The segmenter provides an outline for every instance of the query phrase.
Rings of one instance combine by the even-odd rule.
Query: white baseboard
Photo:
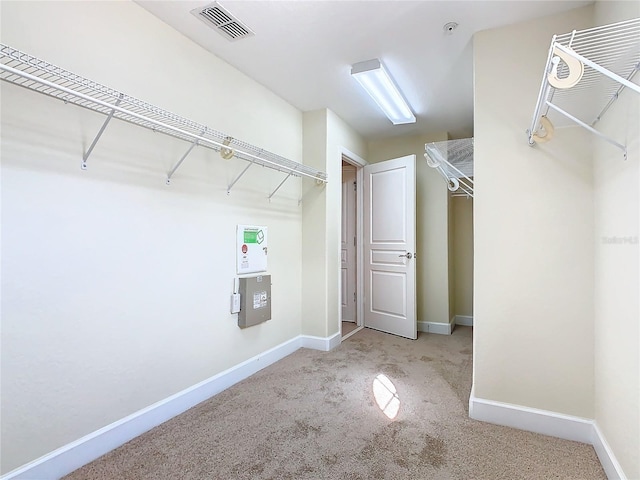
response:
[[[421,332],[425,332],[429,333],[438,334],[450,335],[452,333],[453,325],[452,323],[428,322],[417,322],[417,330]]]
[[[628,478],[624,473],[623,469],[618,462],[609,445],[595,421],[593,424],[592,438],[591,442],[594,448],[608,479],[612,480],[616,479],[625,480]]]
[[[473,317],[464,315],[455,315],[449,323],[435,322],[427,322],[417,321],[417,330],[421,332],[431,333],[436,334],[451,335],[455,325],[469,326],[473,326]]]
[[[341,344],[342,338],[341,332],[337,332],[328,339],[328,345],[329,347],[327,351],[333,350],[335,348]]]
[[[212,397],[235,384],[303,347],[327,351],[340,344],[341,337],[338,333],[326,338],[305,336],[301,335],[270,349],[201,382],[72,442],[16,469],[0,477],[0,480],[52,480],[60,478],[172,418],[207,399]]]
[[[300,336],[301,342],[301,347],[314,349],[324,351],[329,351],[341,344],[341,333],[337,331],[337,333],[329,337],[320,337],[304,335]]]
[[[626,480],[623,470],[594,420],[511,404],[477,398],[472,391],[469,401],[469,416],[473,419],[570,440],[592,444],[607,476],[611,480],[617,479]]]
[[[454,321],[456,325],[467,326],[473,326],[473,316],[463,315],[455,315],[454,320]]]
[[[555,412],[477,398],[471,398],[469,416],[474,419],[542,434],[585,443],[591,443],[593,424],[592,420],[561,414]]]

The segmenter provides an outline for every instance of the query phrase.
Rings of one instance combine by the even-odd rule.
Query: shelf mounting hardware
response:
[[[104,132],[107,126],[113,117],[116,110],[112,109],[105,120],[87,151],[83,154],[83,158],[81,166],[82,171],[87,169],[87,161],[98,141]],[[116,108],[119,105],[123,97],[121,93],[115,104]]]
[[[226,137],[223,142],[224,147],[220,149],[220,155],[223,159],[227,160],[231,159],[234,155],[235,153],[233,149],[228,147],[234,139],[231,137]]]
[[[627,155],[627,151],[626,146],[609,137],[601,132],[572,115],[554,104],[550,102],[546,102],[546,105],[552,109],[563,115],[577,124],[581,126],[606,141],[622,150],[626,161]]]
[[[271,199],[275,194],[289,178],[293,173],[293,171],[292,171],[288,173],[288,174],[281,182],[272,193],[268,196],[268,200],[270,201]]]
[[[608,102],[603,108],[591,125],[593,126],[600,121],[602,117],[608,110],[614,102],[618,99],[620,94],[625,87],[622,83],[615,92],[611,96]],[[640,61],[626,79],[627,81],[631,82],[640,69]]]
[[[167,176],[166,182],[167,186],[171,184],[171,178],[175,172],[181,165],[186,158],[191,152],[199,144],[199,140],[195,138],[188,149],[170,171]],[[206,133],[206,129],[201,132],[201,136]]]
[[[253,164],[254,163],[249,163],[242,171],[231,183],[228,187],[227,190],[227,195],[229,195],[232,188],[237,182],[246,172]]]

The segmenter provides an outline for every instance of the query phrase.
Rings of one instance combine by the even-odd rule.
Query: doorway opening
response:
[[[361,189],[363,172],[362,168],[367,162],[350,153],[342,153],[341,233],[340,256],[340,328],[342,340],[344,340],[363,328],[362,307],[362,223],[362,200]]]
[[[416,155],[410,155],[371,164],[356,161],[343,150],[341,160],[343,171],[341,202],[340,273],[338,277],[338,292],[341,303],[339,310],[339,323],[343,340],[352,335],[361,328],[371,328],[411,339],[417,338],[415,260],[416,256],[415,213]],[[353,180],[355,166],[355,186]],[[355,302],[355,320],[353,308]]]

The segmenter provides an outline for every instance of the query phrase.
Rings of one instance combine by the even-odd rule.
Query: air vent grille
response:
[[[217,2],[215,2],[202,8],[195,9],[191,12],[206,24],[222,35],[230,41],[235,41],[255,34],[247,26],[243,24]]]
[[[233,18],[228,15],[218,6],[213,6],[205,7],[199,14],[218,27],[224,24],[233,22]]]

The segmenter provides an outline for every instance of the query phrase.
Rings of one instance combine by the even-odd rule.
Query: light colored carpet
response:
[[[592,446],[469,420],[467,414],[471,377],[471,327],[457,327],[451,336],[420,334],[419,340],[413,341],[366,329],[356,333],[335,350],[329,353],[302,349],[209,400],[137,438],[68,476],[68,480],[93,479],[385,479],[606,479]],[[376,401],[374,390],[384,393],[383,405],[388,410],[400,405],[394,420],[387,418]],[[388,384],[379,374],[384,374],[394,385]]]
[[[349,334],[349,333],[353,331],[357,328],[357,323],[353,322],[342,321],[342,325],[341,334],[343,337]]]

